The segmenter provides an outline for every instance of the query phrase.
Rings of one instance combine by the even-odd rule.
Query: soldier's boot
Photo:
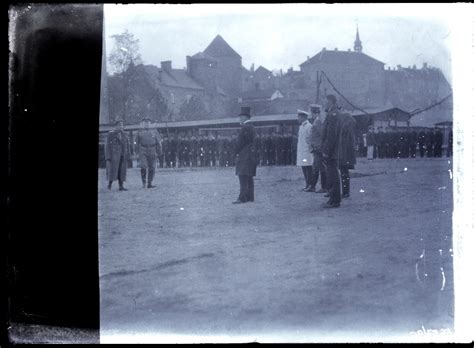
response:
[[[148,183],[147,187],[150,188],[154,188],[157,186],[152,185],[153,180],[154,176],[154,170],[152,169],[150,169],[148,175]]]
[[[121,180],[119,180],[119,190],[122,191],[127,191],[127,190],[123,185],[123,181]]]
[[[110,191],[112,184],[113,181],[109,181],[108,185],[107,186],[107,187]]]
[[[146,168],[141,168],[141,176],[143,188],[146,188]]]

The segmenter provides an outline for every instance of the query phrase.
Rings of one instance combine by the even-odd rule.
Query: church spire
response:
[[[354,51],[357,52],[362,52],[362,44],[359,35],[358,29],[358,25],[357,24],[356,35],[356,39],[354,43]]]

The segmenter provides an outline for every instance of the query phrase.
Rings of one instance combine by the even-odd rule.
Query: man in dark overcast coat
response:
[[[238,199],[232,203],[236,204],[250,202],[254,202],[254,183],[253,178],[256,174],[257,162],[255,148],[255,130],[253,126],[250,122],[250,107],[241,107],[241,113],[239,114],[240,122],[242,127],[238,136],[235,149],[236,159],[236,174],[239,178],[240,188],[240,193]]]
[[[322,151],[323,159],[326,165],[327,182],[329,191],[329,201],[324,206],[324,208],[337,208],[340,206],[341,198],[340,178],[339,169],[339,146],[341,127],[341,116],[337,106],[337,98],[333,95],[327,95],[326,118],[323,125],[322,142]]]

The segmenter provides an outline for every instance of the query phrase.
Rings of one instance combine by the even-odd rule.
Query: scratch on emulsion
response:
[[[441,291],[443,291],[445,287],[446,281],[446,280],[443,267],[440,268],[443,280],[442,281],[442,286],[440,290]]]

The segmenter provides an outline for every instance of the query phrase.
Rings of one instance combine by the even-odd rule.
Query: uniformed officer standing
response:
[[[339,167],[341,176],[342,188],[342,198],[348,198],[350,195],[350,169],[354,169],[356,163],[355,138],[355,130],[356,120],[348,113],[341,113],[341,123],[340,140],[338,148],[339,154],[338,152]]]
[[[314,187],[317,185],[319,177],[321,178],[321,189],[315,192],[320,193],[327,193],[326,173],[323,161],[322,152],[322,141],[323,121],[321,118],[321,107],[318,105],[310,105],[310,111],[313,116],[314,122],[313,120],[310,136],[310,143],[312,151],[313,157],[313,175]]]
[[[119,184],[119,190],[124,191],[128,190],[123,185],[126,179],[127,163],[130,156],[130,143],[127,135],[124,131],[124,126],[122,121],[116,121],[114,130],[110,131],[107,135],[104,151],[106,162],[106,170],[108,182],[108,188],[110,191],[113,181],[118,180]]]
[[[298,136],[297,155],[297,166],[301,166],[306,186],[302,190],[306,192],[315,192],[315,187],[313,167],[313,159],[312,148],[310,139],[312,127],[311,123],[308,120],[309,115],[306,111],[298,110],[297,113],[298,121],[300,125],[299,130]]]
[[[139,131],[136,138],[136,143],[140,169],[143,188],[153,188],[156,187],[152,184],[155,172],[157,157],[161,152],[161,142],[157,131],[150,129],[151,123],[151,118],[145,116],[141,122],[142,130]]]
[[[323,124],[322,141],[322,154],[326,167],[327,183],[329,191],[329,201],[323,206],[326,208],[337,208],[340,206],[341,198],[340,175],[338,165],[339,167],[339,148],[341,129],[341,116],[337,106],[337,98],[333,95],[327,95],[326,118]]]

